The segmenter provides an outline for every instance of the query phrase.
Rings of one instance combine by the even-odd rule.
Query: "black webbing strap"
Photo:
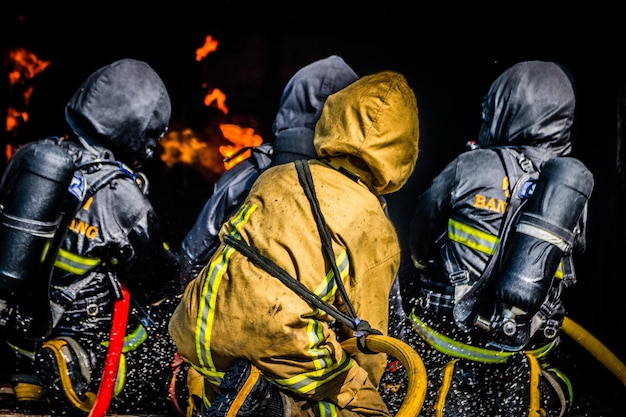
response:
[[[244,240],[239,240],[230,235],[224,235],[224,242],[231,246],[244,255],[251,261],[275,277],[306,301],[333,317],[338,321],[354,330],[354,325],[350,317],[324,301],[300,282],[279,266],[271,259],[263,255],[255,248],[249,245]]]
[[[317,199],[315,190],[313,185],[313,181],[307,161],[297,160],[295,165],[301,184],[310,203],[322,242],[322,246],[325,254],[332,268],[338,288],[348,311],[349,316],[353,318],[357,318],[355,311],[348,298],[336,261],[329,232],[322,212]]]
[[[351,328],[357,338],[357,345],[360,350],[365,353],[376,353],[367,348],[365,338],[370,334],[383,334],[378,330],[372,328],[368,322],[359,318],[356,313],[350,301],[342,279],[341,274],[337,265],[329,231],[319,204],[315,191],[311,174],[308,160],[296,160],[295,165],[300,182],[311,205],[314,216],[321,238],[324,251],[332,267],[335,280],[349,315],[352,319],[354,324]]]
[[[383,334],[379,330],[373,329],[367,321],[358,318],[348,297],[332,248],[331,239],[314,190],[312,178],[307,161],[297,160],[295,164],[298,175],[306,195],[310,202],[322,241],[323,250],[331,265],[340,294],[348,312],[348,315],[326,302],[279,266],[271,259],[263,255],[255,248],[250,246],[242,240],[237,239],[230,235],[224,235],[224,242],[233,247],[247,257],[254,263],[275,277],[306,301],[333,317],[339,322],[353,330],[357,341],[357,347],[364,353],[376,353],[367,348],[365,338],[370,334]]]
[[[454,317],[458,324],[465,323],[469,317],[473,312],[474,307],[481,293],[487,285],[492,273],[502,254],[502,247],[508,238],[508,236],[512,229],[511,225],[514,221],[523,203],[520,198],[515,195],[519,192],[519,188],[527,180],[534,171],[532,164],[523,154],[519,155],[516,151],[512,151],[518,156],[517,161],[512,161],[513,156],[506,150],[509,148],[492,148],[501,160],[506,176],[510,179],[517,170],[518,165],[521,167],[525,174],[519,177],[516,183],[510,190],[510,194],[507,201],[507,209],[503,216],[498,234],[499,242],[496,246],[494,252],[489,259],[481,275],[469,291],[462,296],[459,300],[455,300],[454,313]]]
[[[121,168],[117,161],[91,161],[79,166],[78,169],[84,169],[91,165],[111,165],[117,168],[105,174],[91,184],[89,184],[84,196],[76,208],[73,218],[74,218],[85,202],[98,191],[115,179],[120,178],[132,178],[132,176]],[[114,293],[115,300],[119,300],[123,299],[122,284],[108,266],[106,273],[109,282]]]

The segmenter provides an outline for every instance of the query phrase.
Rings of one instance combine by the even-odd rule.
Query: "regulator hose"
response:
[[[566,316],[563,321],[562,328],[564,332],[589,352],[626,386],[626,365],[609,349],[593,335],[573,320]]]
[[[389,336],[370,334],[365,339],[366,346],[370,351],[384,353],[400,361],[404,366],[407,372],[408,380],[408,389],[406,393],[402,404],[395,417],[416,417],[420,412],[425,399],[427,388],[427,376],[425,367],[421,358],[417,352],[407,344],[399,339]],[[347,340],[342,343],[342,347],[351,355],[355,355],[360,352],[357,343],[357,338],[355,337]]]

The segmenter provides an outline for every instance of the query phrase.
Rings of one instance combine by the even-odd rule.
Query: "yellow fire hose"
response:
[[[626,386],[626,365],[610,350],[594,336],[577,323],[568,317],[564,317],[562,328],[564,332],[578,343],[589,352]]]
[[[376,335],[373,334],[366,337],[366,347],[372,351],[385,353],[401,362],[404,366],[407,372],[408,380],[408,389],[406,393],[402,404],[395,417],[417,417],[421,409],[425,399],[427,388],[427,376],[424,364],[418,353],[406,343],[396,338],[390,336]],[[342,342],[342,346],[351,356],[359,353],[355,337]]]

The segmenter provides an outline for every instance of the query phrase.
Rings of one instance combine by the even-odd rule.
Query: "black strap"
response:
[[[511,224],[516,219],[517,215],[523,204],[520,198],[516,197],[520,187],[530,178],[531,174],[535,172],[531,162],[522,154],[517,153],[516,151],[508,148],[492,148],[500,158],[506,174],[509,179],[514,177],[511,175],[520,167],[524,173],[516,182],[510,193],[507,203],[507,209],[503,217],[498,234],[499,238],[499,242],[495,247],[494,251],[480,277],[468,292],[463,295],[459,300],[455,300],[454,315],[457,324],[466,323],[471,314],[480,294],[485,288],[495,266],[503,253],[501,249],[505,243],[512,229]],[[512,161],[513,156],[511,152],[517,154],[516,161]]]
[[[258,266],[262,268],[275,277],[306,301],[333,317],[338,321],[354,330],[355,327],[351,318],[340,311],[333,306],[327,303],[279,266],[271,259],[263,255],[255,248],[247,244],[245,241],[237,239],[230,235],[224,235],[224,242],[231,246],[244,255],[251,261]]]
[[[331,265],[340,294],[348,312],[347,315],[319,297],[286,271],[279,266],[271,259],[263,255],[255,248],[242,241],[230,235],[224,235],[224,242],[233,247],[247,257],[254,263],[275,277],[306,301],[333,317],[339,322],[353,330],[357,340],[357,347],[364,353],[377,353],[367,348],[365,338],[370,334],[383,334],[379,330],[373,329],[367,321],[358,318],[350,301],[341,277],[332,248],[331,238],[318,202],[313,185],[313,181],[307,161],[297,160],[295,164],[298,175],[306,195],[310,202],[322,241],[324,253],[328,258]]]
[[[379,330],[373,329],[368,322],[359,318],[356,314],[347,294],[339,269],[337,265],[329,231],[317,199],[309,166],[308,160],[295,160],[295,166],[302,186],[311,205],[312,209],[322,241],[322,246],[330,264],[331,264],[337,285],[347,310],[355,325],[352,329],[357,339],[357,345],[360,350],[365,353],[376,353],[367,348],[365,339],[370,334],[383,334]]]
[[[295,165],[302,186],[311,205],[315,220],[321,237],[323,250],[332,268],[339,291],[348,311],[350,317],[358,318],[349,299],[344,285],[342,279],[341,274],[337,265],[334,252],[332,248],[331,238],[322,212],[317,199],[315,190],[313,184],[313,180],[309,168],[308,161],[296,160]]]

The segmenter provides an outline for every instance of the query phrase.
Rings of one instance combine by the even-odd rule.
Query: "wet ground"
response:
[[[163,334],[144,346],[145,350],[136,352],[138,356],[130,357],[128,379],[122,400],[110,409],[110,414],[120,417],[130,415],[179,417],[185,415],[184,410],[186,394],[184,390],[184,376],[178,379],[178,410],[168,398],[173,372],[173,346]],[[563,336],[560,355],[558,359],[560,369],[566,373],[572,381],[575,399],[574,404],[566,416],[571,417],[626,417],[626,387],[607,369],[587,351],[567,336]],[[405,399],[404,395],[408,386],[405,369],[398,361],[391,358],[386,374],[381,382],[381,392],[388,404],[391,413],[395,415]],[[41,414],[25,413],[16,407],[15,399],[9,379],[7,356],[2,352],[3,359],[2,366],[4,372],[0,381],[0,416],[27,416]],[[405,337],[410,344],[418,343],[412,338],[417,336],[413,334]],[[164,327],[168,317],[165,313],[159,326]],[[478,401],[489,401],[488,394]]]

